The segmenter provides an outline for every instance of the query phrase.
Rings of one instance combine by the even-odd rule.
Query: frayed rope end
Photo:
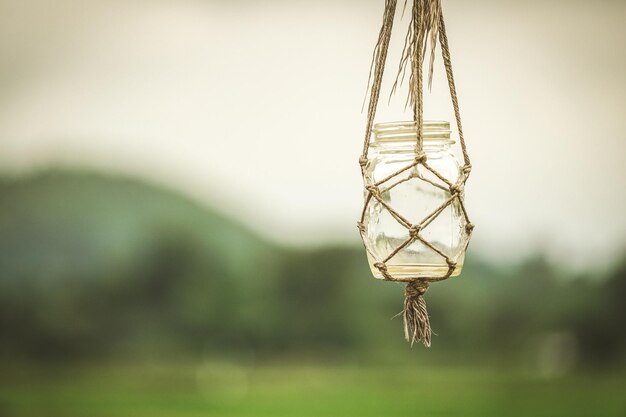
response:
[[[416,341],[422,343],[427,347],[431,347],[431,337],[432,333],[424,295],[428,288],[428,282],[421,280],[413,280],[406,285],[405,292],[404,310],[402,312],[404,323],[404,331],[406,341],[411,343],[411,348]]]

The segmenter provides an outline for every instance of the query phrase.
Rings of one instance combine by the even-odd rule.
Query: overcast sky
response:
[[[135,176],[179,190],[244,222],[268,237],[286,243],[317,243],[325,241],[357,241],[356,223],[362,197],[358,160],[366,117],[360,113],[371,53],[379,28],[384,1],[98,1],[4,1],[0,2],[0,170],[20,173],[61,164]],[[626,47],[626,1],[448,1],[444,5],[467,140],[474,167],[467,190],[467,204],[477,228],[472,248],[493,257],[514,258],[543,250],[573,266],[593,266],[626,249]],[[439,59],[433,90],[427,98],[427,117],[451,120],[452,114]],[[401,95],[388,107],[382,102],[378,121],[406,119]],[[400,26],[393,39],[395,60],[404,35]]]

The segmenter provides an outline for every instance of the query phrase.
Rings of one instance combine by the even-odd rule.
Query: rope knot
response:
[[[414,160],[416,161],[414,162],[418,164],[426,162],[427,158],[427,157],[426,153],[422,152],[417,152]]]
[[[382,262],[378,262],[374,264],[374,267],[378,269],[385,280],[393,280],[393,278],[389,273],[386,264]]]
[[[413,298],[424,295],[428,289],[429,285],[428,281],[416,280],[408,282],[405,288],[405,298]]]
[[[457,262],[455,260],[448,258],[447,257],[446,262],[447,264],[450,269],[455,269],[457,265]]]
[[[374,267],[378,269],[380,272],[384,274],[387,273],[387,268],[385,264],[381,262],[378,262],[374,264]]]
[[[464,189],[464,185],[463,182],[459,182],[450,186],[450,192],[452,195],[461,194],[462,194]]]
[[[472,233],[472,230],[473,232],[475,226],[474,224],[470,222],[471,223],[467,223],[465,227],[467,233]]]
[[[365,188],[366,190],[374,196],[376,197],[380,195],[380,191],[378,187],[374,185],[367,185]]]
[[[412,225],[409,229],[409,234],[412,239],[416,240],[419,238],[419,234],[421,230],[422,227],[421,224],[414,224],[416,225]]]
[[[464,165],[461,169],[462,173],[466,176],[468,176],[471,172],[472,168],[471,164],[466,164],[468,165]]]
[[[362,156],[359,159],[359,165],[363,168],[367,165],[368,161],[368,159],[366,157]]]
[[[361,233],[365,233],[365,231],[366,233],[365,226],[362,222],[358,221],[357,223],[357,227],[358,229]]]

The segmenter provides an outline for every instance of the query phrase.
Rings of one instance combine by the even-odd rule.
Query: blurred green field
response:
[[[551,378],[540,377],[527,371],[474,366],[445,368],[439,367],[398,366],[380,367],[363,365],[309,364],[239,365],[235,362],[211,362],[198,364],[146,363],[140,365],[108,364],[37,368],[5,367],[0,384],[0,413],[1,417],[58,416],[68,417],[189,416],[290,416],[466,416],[514,416],[623,417],[626,413],[626,375],[582,374]]]

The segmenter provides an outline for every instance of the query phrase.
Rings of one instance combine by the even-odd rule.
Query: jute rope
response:
[[[386,0],[382,24],[374,51],[370,70],[368,115],[363,149],[359,161],[366,191],[366,195],[358,226],[366,250],[375,261],[374,265],[386,281],[406,282],[404,307],[403,312],[405,338],[413,345],[417,340],[428,347],[431,343],[431,329],[424,296],[431,282],[447,280],[457,267],[457,261],[426,240],[421,232],[427,226],[449,206],[457,202],[465,219],[465,233],[461,240],[462,254],[467,249],[474,226],[469,219],[464,203],[464,186],[471,172],[471,165],[464,138],[448,42],[440,0],[412,0],[411,19],[395,82],[392,89],[392,95],[403,78],[410,63],[409,98],[417,128],[417,136],[414,161],[376,182],[368,173],[368,155],[373,126],[379,99],[387,55],[397,8],[397,0]],[[430,166],[423,148],[423,63],[428,43],[430,51],[429,86],[432,82],[433,66],[437,39],[440,44],[464,162],[460,170],[460,175],[454,184]],[[418,223],[412,223],[385,201],[383,195],[407,179],[398,180],[381,189],[382,186],[410,170],[416,170],[409,178],[417,178],[445,191],[450,197]],[[402,250],[419,241],[446,261],[448,269],[445,275],[437,277],[396,278],[388,271],[387,263]],[[383,259],[379,258],[368,242],[365,220],[368,207],[371,202],[378,202],[400,224],[408,230],[409,237]],[[419,165],[440,180],[440,184],[419,174]],[[405,11],[408,0],[404,4]]]

